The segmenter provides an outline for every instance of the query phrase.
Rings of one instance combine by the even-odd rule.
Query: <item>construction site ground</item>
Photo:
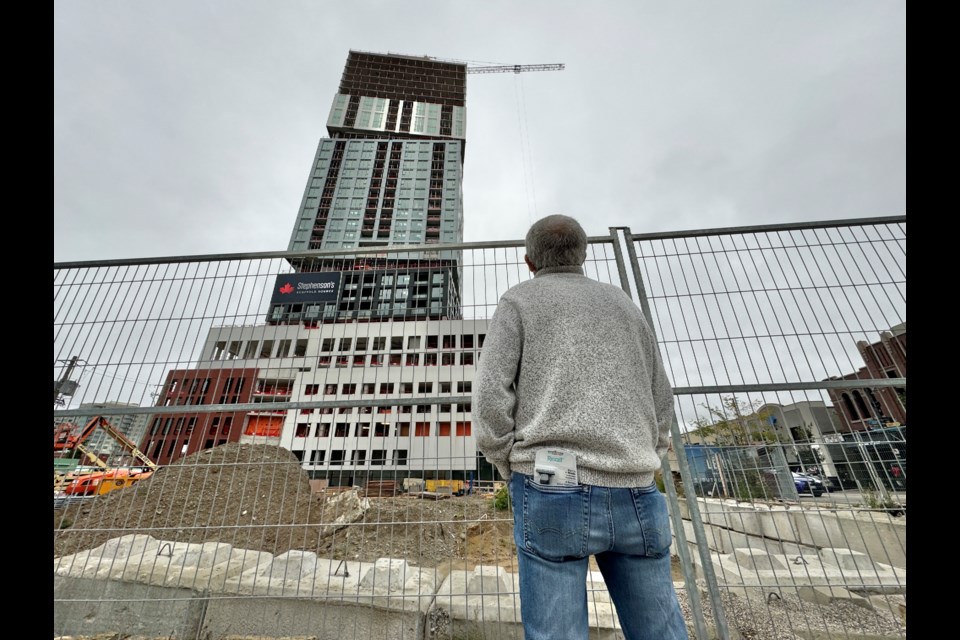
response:
[[[154,476],[129,487],[54,510],[54,554],[55,558],[98,546],[111,538],[133,533],[150,535],[161,540],[196,543],[215,541],[226,542],[237,548],[263,551],[278,555],[290,550],[312,551],[325,558],[370,562],[383,558],[403,558],[415,566],[467,570],[479,565],[497,565],[516,572],[516,551],[513,540],[511,511],[495,509],[493,494],[444,497],[403,493],[393,496],[368,496],[369,505],[361,518],[338,527],[333,524],[347,508],[328,499],[339,491],[312,491],[307,473],[290,451],[276,446],[232,443],[186,457],[159,470]]]
[[[54,509],[54,558],[97,547],[110,539],[129,534],[148,534],[160,540],[198,543],[215,541],[278,555],[291,550],[313,551],[323,558],[370,562],[383,558],[404,558],[413,566],[438,568],[442,575],[454,570],[471,570],[477,565],[498,565],[517,572],[510,510],[496,510],[492,494],[426,498],[411,494],[366,497],[370,506],[355,520],[357,501],[335,499],[341,491],[314,491],[301,464],[290,451],[276,446],[232,443],[191,455],[159,469],[152,477],[120,490]],[[725,591],[722,596],[729,620],[742,640],[797,640],[794,618],[806,610],[805,625],[823,628],[824,637],[844,637],[851,625],[879,636],[900,636],[901,624],[893,615],[842,602],[814,607],[785,591],[780,599],[766,603],[760,616],[757,606]],[[121,632],[88,636],[72,636],[72,640],[142,640]],[[677,591],[688,624],[692,617],[684,588]],[[674,581],[680,584],[684,578],[674,557]],[[709,597],[701,591],[700,597],[710,619]],[[215,640],[248,640],[243,635]]]

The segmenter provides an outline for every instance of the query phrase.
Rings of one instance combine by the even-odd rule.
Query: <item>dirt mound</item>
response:
[[[418,566],[509,564],[513,561],[512,522],[509,512],[495,510],[491,498],[472,496],[427,500],[408,495],[366,498],[363,517],[352,521],[351,502],[334,499],[340,493],[312,493],[307,474],[291,451],[277,446],[231,443],[185,457],[160,469],[150,478],[123,489],[54,510],[54,557],[59,557],[101,545],[109,539],[133,533],[146,534],[162,540],[196,543],[220,541],[236,547],[278,554],[291,550],[312,551],[326,558],[370,562],[383,557],[404,558]]]

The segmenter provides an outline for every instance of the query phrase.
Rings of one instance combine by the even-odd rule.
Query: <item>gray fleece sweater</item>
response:
[[[489,326],[475,378],[473,414],[478,448],[507,480],[513,471],[532,475],[536,451],[542,448],[562,448],[577,454],[580,483],[612,487],[637,487],[650,485],[669,444],[669,430],[673,413],[673,395],[653,334],[639,309],[622,289],[587,278],[580,267],[555,267],[538,270],[533,278],[511,288],[502,296]]]

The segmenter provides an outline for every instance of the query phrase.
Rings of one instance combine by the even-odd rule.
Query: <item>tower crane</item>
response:
[[[554,63],[550,64],[511,65],[473,66],[467,66],[466,73],[470,74],[491,73],[518,73],[532,71],[559,71],[565,68],[564,63]]]
[[[538,71],[559,71],[564,70],[566,64],[562,63],[534,64],[523,65],[517,64],[475,64],[474,62],[462,60],[439,58],[431,56],[424,56],[424,58],[440,62],[462,64],[466,66],[466,73],[471,74],[500,73],[516,73]]]

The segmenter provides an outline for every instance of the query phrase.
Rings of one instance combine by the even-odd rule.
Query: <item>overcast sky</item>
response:
[[[590,236],[606,234],[609,226],[630,226],[634,233],[905,214],[905,1],[816,1],[752,0],[715,2],[429,1],[231,1],[54,0],[54,262],[286,250],[317,145],[350,50],[429,56],[478,64],[565,63],[565,71],[468,75],[464,208],[466,241],[522,238],[532,220],[553,212],[579,217]]]

